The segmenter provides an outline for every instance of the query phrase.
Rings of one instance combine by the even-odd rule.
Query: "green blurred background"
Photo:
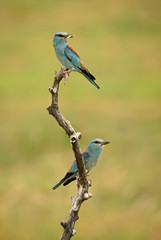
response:
[[[41,0],[37,1],[29,0],[2,0],[0,4],[0,22],[1,26],[0,49],[1,54],[0,65],[1,70],[0,89],[0,200],[0,239],[11,240],[59,239],[63,231],[59,223],[67,217],[71,202],[70,197],[76,194],[76,186],[74,182],[67,187],[60,187],[55,193],[50,188],[62,178],[74,159],[68,137],[46,110],[51,102],[51,96],[47,88],[52,85],[54,72],[59,70],[61,66],[56,57],[52,44],[54,32],[63,31],[75,34],[75,38],[68,41],[79,52],[90,71],[97,78],[97,82],[101,89],[97,89],[78,73],[71,73],[69,81],[66,86],[61,82],[60,95],[60,108],[65,117],[70,120],[76,131],[82,131],[81,149],[85,150],[86,146],[93,138],[98,137],[111,142],[104,150],[97,166],[90,174],[93,184],[90,191],[94,194],[93,198],[83,204],[80,213],[80,219],[76,224],[77,234],[74,239],[87,240],[138,240],[161,239],[161,17],[160,13],[161,2],[156,0],[150,1],[144,0],[100,1],[96,0],[68,1]]]

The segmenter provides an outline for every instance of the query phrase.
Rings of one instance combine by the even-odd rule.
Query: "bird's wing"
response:
[[[63,185],[64,186],[68,185],[69,183],[77,179],[75,178],[77,177],[72,177],[74,178],[71,178],[64,182]]]
[[[71,182],[75,180],[76,180],[76,175],[78,170],[77,167],[76,161],[74,161],[71,167],[68,171],[64,179],[65,180],[63,185],[65,186]]]
[[[90,73],[85,65],[81,59],[79,55],[76,51],[75,49],[68,45],[67,46],[65,49],[65,54],[68,59],[69,60],[70,60],[77,70],[89,77],[90,79],[95,80],[95,77]]]
[[[68,182],[68,178],[69,179],[73,177],[71,176],[75,174],[71,172],[67,172],[67,173],[64,178],[59,181],[60,182],[56,184],[53,188],[53,190],[57,189],[59,186],[67,180]]]
[[[64,183],[63,185],[65,186],[71,182],[75,180],[76,180],[76,174],[78,170],[77,168],[77,164],[76,161],[74,161],[71,168],[69,170],[67,174],[66,173],[66,178]],[[90,155],[89,152],[85,152],[82,154],[85,165],[88,160]]]
[[[73,174],[77,172],[78,171],[77,166],[77,165],[76,161],[74,161],[71,167],[68,172],[68,173],[72,173]]]
[[[69,61],[70,60],[74,66],[78,71],[81,70],[86,69],[86,68],[81,59],[79,55],[76,51],[75,49],[68,45],[67,44],[67,48],[66,46],[64,53],[65,51],[65,54]]]
[[[90,153],[86,151],[82,154],[85,165],[86,164],[90,156]]]
[[[67,45],[64,51],[65,54],[67,58],[72,64],[75,70],[79,72],[85,76],[93,85],[99,89],[100,88],[94,81],[96,80],[94,76],[90,73],[82,61],[79,55],[75,50],[75,49],[68,45]]]
[[[71,167],[68,171],[68,173],[72,174],[71,175],[77,172],[78,170],[76,161],[74,161]],[[85,153],[84,151],[82,155],[85,165],[88,160],[90,155],[89,152],[85,151]]]

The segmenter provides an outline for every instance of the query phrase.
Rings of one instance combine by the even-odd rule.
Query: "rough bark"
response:
[[[64,117],[59,110],[58,101],[58,97],[59,87],[60,81],[64,78],[66,84],[69,76],[69,70],[65,68],[61,68],[60,72],[55,72],[54,78],[54,82],[52,87],[49,87],[49,90],[52,95],[52,103],[47,109],[50,115],[52,115],[56,120],[60,126],[64,129],[70,140],[77,164],[78,170],[77,183],[78,191],[76,196],[72,198],[72,202],[68,218],[64,221],[60,222],[64,229],[62,237],[61,235],[61,240],[66,240],[71,239],[71,238],[75,233],[76,235],[76,230],[74,229],[75,223],[78,219],[79,218],[78,216],[79,210],[83,201],[93,196],[88,191],[89,186],[91,186],[91,182],[87,180],[86,172],[84,162],[82,157],[82,153],[80,148],[79,141],[81,139],[82,135],[80,132],[76,133],[70,122],[66,119]]]

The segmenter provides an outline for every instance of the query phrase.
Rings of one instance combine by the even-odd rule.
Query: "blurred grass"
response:
[[[52,45],[53,34],[58,31],[66,31],[77,35],[70,42],[79,52],[92,74],[96,75],[97,81],[101,88],[98,92],[87,80],[77,73],[72,73],[67,86],[61,83],[60,96],[60,107],[63,113],[72,123],[76,130],[82,132],[81,149],[85,149],[90,140],[96,137],[111,141],[110,145],[105,149],[96,168],[90,174],[93,184],[91,191],[94,195],[93,199],[83,205],[80,214],[80,219],[76,225],[78,239],[96,240],[100,239],[117,240],[135,239],[140,240],[161,239],[161,185],[160,181],[161,163],[161,110],[160,106],[161,102],[161,30],[160,1],[130,1],[126,0],[120,1],[67,1],[2,1],[0,5],[1,34],[0,43],[0,66],[1,70],[0,93],[1,112],[0,117],[0,197],[0,239],[11,240],[59,239],[62,229],[59,223],[67,217],[70,206],[70,196],[76,194],[76,188],[74,183],[55,192],[49,189],[62,177],[73,161],[73,154],[67,137],[45,109],[50,105],[51,97],[47,89],[52,83],[54,71],[60,69],[60,64],[56,58]]]

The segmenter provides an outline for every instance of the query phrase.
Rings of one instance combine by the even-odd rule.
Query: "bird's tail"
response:
[[[54,190],[58,188],[65,180],[64,178],[52,188]]]
[[[60,180],[60,182],[55,185],[52,189],[55,190],[56,189],[63,183],[67,180],[68,183],[64,185],[67,185],[70,181],[69,180],[74,173],[70,172],[67,172],[67,173],[64,178]]]
[[[100,89],[100,87],[90,78],[86,75],[84,75],[94,86],[98,89]]]
[[[95,80],[96,80],[94,76],[86,69],[82,70],[81,68],[81,73],[92,83],[95,87],[99,89],[100,87],[96,84]]]

